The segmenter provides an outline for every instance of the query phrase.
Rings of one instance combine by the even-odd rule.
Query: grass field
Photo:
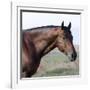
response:
[[[57,49],[55,49],[42,58],[41,62],[36,74],[32,76],[35,77],[40,77],[55,76],[59,76],[74,75],[79,75],[79,49],[78,51],[79,47],[78,49],[79,46],[76,46],[76,50],[78,55],[77,58],[77,60],[73,62],[69,62],[71,61],[67,58],[68,57],[63,54]]]

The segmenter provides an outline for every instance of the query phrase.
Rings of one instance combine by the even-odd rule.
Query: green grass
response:
[[[74,75],[79,75],[79,54],[76,61],[74,62],[70,62],[70,60],[68,60],[67,56],[66,56],[60,52],[56,49],[54,50],[42,58],[41,62],[36,74],[32,76],[35,77],[42,77],[55,76],[59,76]]]
[[[66,68],[59,68],[49,71],[48,70],[44,76],[60,76],[73,75],[78,75],[79,73],[77,69],[73,70],[75,69],[69,68],[70,69]]]

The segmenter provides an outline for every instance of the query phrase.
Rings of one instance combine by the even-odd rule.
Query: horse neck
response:
[[[49,52],[54,48],[55,42],[56,39],[58,35],[58,31],[54,29],[53,30],[49,30],[44,32],[43,31],[41,32],[37,32],[39,31],[31,33],[32,35],[30,36],[35,36],[31,39],[33,39],[33,42],[36,48],[37,54],[41,55],[39,56],[41,57],[48,53]],[[37,36],[37,34],[38,34],[38,35]]]
[[[55,47],[56,49],[56,41],[54,42],[50,45],[43,51],[42,56],[46,55],[48,53],[54,49]]]

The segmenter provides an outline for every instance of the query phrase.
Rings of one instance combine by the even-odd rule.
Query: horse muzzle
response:
[[[75,61],[77,57],[77,53],[75,52],[73,53],[68,53],[67,55],[70,60],[71,61]]]
[[[71,61],[75,61],[77,57],[77,53],[75,52],[76,53],[72,54],[72,58]]]

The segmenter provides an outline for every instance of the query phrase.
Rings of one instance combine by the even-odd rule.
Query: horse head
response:
[[[73,37],[71,31],[70,32],[71,26],[71,21],[67,27],[65,25],[64,27],[64,22],[62,22],[61,27],[57,28],[60,29],[58,35],[58,36],[56,40],[56,47],[62,52],[66,55],[67,55],[70,60],[71,61],[75,61],[77,56],[77,54],[73,44]]]

